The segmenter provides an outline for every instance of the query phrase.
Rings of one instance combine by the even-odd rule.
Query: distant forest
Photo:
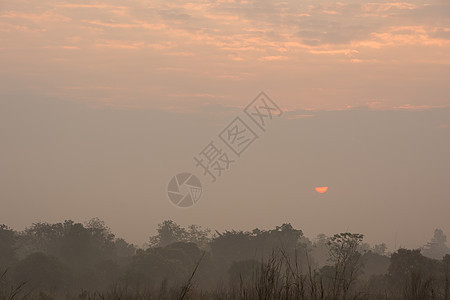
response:
[[[450,300],[450,250],[446,245],[446,237],[442,230],[436,229],[430,242],[419,249],[398,249],[393,253],[389,253],[385,244],[371,245],[364,242],[364,235],[357,233],[338,233],[332,236],[320,235],[312,239],[304,236],[302,230],[293,228],[290,224],[283,224],[271,230],[233,231],[218,232],[192,225],[185,228],[169,220],[158,225],[157,234],[150,236],[146,247],[137,247],[114,235],[104,222],[96,218],[84,223],[79,223],[69,220],[62,223],[34,223],[23,231],[15,231],[4,225],[0,225],[0,299],[315,299],[402,299],[415,300],[438,299]]]

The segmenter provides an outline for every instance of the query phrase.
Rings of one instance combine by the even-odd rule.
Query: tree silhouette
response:
[[[358,252],[358,248],[362,242],[363,238],[363,234],[342,233],[332,236],[328,242],[330,259],[333,264],[332,291],[332,299],[346,299],[350,288],[356,279],[362,267],[361,260],[361,253]]]

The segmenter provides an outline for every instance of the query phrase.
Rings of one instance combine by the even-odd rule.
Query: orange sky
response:
[[[104,219],[118,234],[138,243],[144,242],[157,223],[169,218],[185,226],[194,223],[219,229],[269,228],[289,221],[310,235],[350,230],[365,233],[369,242],[388,242],[391,248],[395,245],[421,246],[437,227],[450,234],[448,191],[437,187],[447,186],[450,175],[450,2],[446,0],[395,2],[386,1],[262,0],[72,0],[0,0],[0,181],[0,222],[20,229],[36,221],[86,220],[92,217]],[[174,174],[194,168],[192,157],[261,91],[265,91],[285,112],[278,127],[264,135],[220,184],[207,187],[194,210],[178,210],[167,199],[167,182]],[[318,186],[329,186],[329,190],[321,196],[313,189]]]
[[[180,112],[203,111],[240,106],[262,89],[283,100],[283,107],[288,110],[305,109],[344,109],[361,106],[380,109],[415,109],[447,105],[450,58],[450,4],[444,0],[397,2],[382,1],[366,3],[359,1],[250,1],[227,0],[169,1],[163,0],[61,1],[1,0],[0,5],[0,91],[7,94],[18,92],[34,95],[48,95],[84,102],[96,106],[111,106],[125,108],[149,108]]]

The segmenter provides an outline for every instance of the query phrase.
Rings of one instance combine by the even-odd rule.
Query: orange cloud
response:
[[[37,23],[46,23],[67,22],[72,20],[68,17],[60,14],[57,14],[52,11],[47,11],[41,14],[29,13],[22,12],[18,11],[7,11],[0,15],[0,18],[15,19],[23,19]]]
[[[264,61],[274,61],[282,60],[286,60],[290,59],[286,56],[265,56],[260,58],[257,60]]]
[[[364,5],[363,7],[363,11],[368,12],[377,12],[377,13],[381,12],[385,12],[390,10],[394,8],[402,10],[412,10],[417,8],[417,5],[409,3],[403,2],[396,2],[392,3],[369,3]]]
[[[105,27],[116,28],[137,28],[142,26],[140,24],[124,23],[115,23],[105,22],[97,20],[84,20],[83,22],[89,23],[89,24],[101,26]]]
[[[316,54],[331,54],[329,55],[343,54],[348,57],[352,57],[357,54],[359,53],[359,51],[354,49],[337,49],[335,50],[309,50],[309,53]]]
[[[80,47],[67,45],[62,45],[64,46],[45,46],[42,48],[47,49],[58,49],[75,50],[80,50]]]
[[[323,10],[322,13],[329,15],[340,15],[341,13],[336,11],[328,10]]]
[[[145,47],[145,43],[141,42],[125,41],[118,41],[108,40],[106,41],[101,41],[96,43],[95,46],[97,48],[107,48],[126,49],[139,49]]]

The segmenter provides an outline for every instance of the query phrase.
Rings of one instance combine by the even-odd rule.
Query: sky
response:
[[[159,1],[127,0],[115,1],[62,1],[0,0],[0,204],[0,222],[20,230],[36,221],[86,220],[100,216],[118,235],[138,244],[143,244],[161,221],[171,219],[183,225],[196,224],[220,230],[266,228],[290,222],[310,236],[347,231],[362,232],[370,243],[386,242],[392,248],[400,246],[418,247],[430,239],[436,227],[450,235],[450,197],[446,189],[450,178],[450,2],[443,0],[396,2],[382,1],[369,2],[353,1]],[[265,91],[284,112],[265,132],[255,130],[259,137],[218,181],[211,184],[192,159],[237,116],[245,117],[243,110],[261,91]],[[179,209],[167,200],[167,185],[171,177],[180,172],[193,172],[202,180],[203,195],[194,207]],[[327,192],[319,195],[313,190],[318,186],[329,186]]]

